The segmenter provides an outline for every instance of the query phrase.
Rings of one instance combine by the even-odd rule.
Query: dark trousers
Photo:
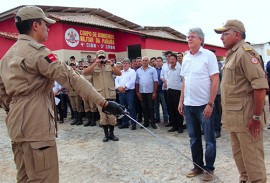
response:
[[[221,121],[222,111],[221,100],[221,96],[222,95],[218,94],[215,99],[214,104],[215,102],[214,113],[214,120],[215,128],[215,132],[220,132],[221,130],[221,125],[222,127]]]
[[[138,98],[136,94],[135,105],[137,120],[138,122],[142,122],[142,108],[140,100]]]
[[[57,109],[60,117],[60,121],[62,121],[64,117],[65,119],[67,116],[67,101],[68,97],[67,94],[59,94],[55,96],[59,99],[60,99],[60,101],[57,106]]]
[[[181,90],[168,89],[167,92],[168,109],[169,113],[169,118],[170,122],[175,129],[183,128],[183,116],[179,113],[178,108],[181,92]]]
[[[144,119],[144,123],[147,124],[150,122],[154,122],[154,101],[152,99],[152,93],[141,93],[142,97],[142,99],[141,103]]]

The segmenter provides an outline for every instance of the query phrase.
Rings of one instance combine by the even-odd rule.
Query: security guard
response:
[[[266,171],[264,161],[263,138],[263,127],[265,123],[264,108],[264,104],[266,92],[268,85],[264,70],[261,65],[261,61],[258,53],[248,44],[244,41],[245,37],[245,28],[242,22],[238,20],[228,20],[223,27],[215,29],[216,33],[221,34],[221,39],[225,48],[229,49],[226,56],[225,64],[223,70],[223,76],[221,85],[222,107],[223,111],[222,118],[223,127],[230,132],[231,143],[233,154],[233,156],[240,174],[239,182],[248,182],[266,183]]]
[[[68,90],[68,94],[73,111],[74,117],[73,121],[69,124],[74,125],[82,125],[83,123],[83,118],[82,120],[83,114],[83,110],[82,99],[78,92],[74,90]],[[71,61],[70,65],[75,72],[79,74],[82,72],[76,68],[76,62],[72,63]]]
[[[115,100],[116,98],[116,94],[114,80],[113,75],[117,76],[121,76],[121,72],[115,65],[111,60],[106,60],[106,55],[105,51],[101,50],[99,50],[96,54],[96,58],[93,63],[92,65],[85,69],[84,68],[84,73],[85,75],[91,73],[93,76],[93,85],[98,92],[105,98],[109,100]],[[103,138],[103,142],[108,142],[108,140],[118,141],[119,140],[114,134],[114,127],[116,124],[116,118],[112,115],[105,114],[100,106],[98,106],[98,108],[100,115],[100,123],[104,129],[105,137]]]
[[[54,103],[52,88],[55,80],[63,87],[77,90],[81,96],[88,100],[92,100],[104,110],[113,114],[123,114],[123,110],[121,106],[116,103],[110,101],[106,101],[86,80],[76,73],[68,66],[64,62],[59,60],[52,52],[39,42],[47,41],[48,34],[48,24],[53,24],[55,21],[46,17],[42,9],[35,6],[27,6],[20,9],[17,13],[15,19],[15,24],[20,34],[17,41],[9,50],[2,59],[0,63],[0,105],[7,113],[6,123],[9,135],[11,139],[13,152],[17,170],[17,182],[21,183],[30,182],[42,182],[59,183],[59,170],[56,144],[55,140],[56,132],[55,123],[56,125],[56,114],[53,109]]]
[[[83,100],[84,104],[84,109],[88,120],[84,124],[84,126],[96,126],[96,121],[99,114],[98,113],[97,107],[96,104],[91,101],[85,100]],[[84,71],[81,72],[83,73],[86,80],[92,84],[93,84],[93,75],[91,74],[84,74]],[[88,54],[87,58],[89,62],[89,66],[93,64],[92,59],[91,61],[91,56],[89,55]]]

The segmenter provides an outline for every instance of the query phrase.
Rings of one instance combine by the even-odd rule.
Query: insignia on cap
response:
[[[54,54],[53,55],[52,53],[48,55],[44,58],[46,59],[48,63],[51,63],[57,60],[57,59]]]
[[[251,59],[251,63],[254,64],[258,64],[259,62],[257,58],[256,57],[252,57]]]

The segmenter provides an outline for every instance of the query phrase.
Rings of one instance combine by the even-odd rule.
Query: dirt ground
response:
[[[120,140],[117,142],[110,141],[106,143],[102,142],[103,134],[103,129],[97,126],[95,127],[71,126],[68,122],[72,121],[68,118],[64,123],[58,125],[59,133],[57,140],[58,148],[60,172],[60,183],[124,183],[128,182],[133,183],[193,183],[202,182],[199,176],[192,178],[186,178],[185,173],[193,167],[192,162],[187,158],[191,158],[188,135],[186,131],[182,134],[174,133],[168,133],[166,128],[160,123],[157,130],[149,129],[155,133],[159,138],[155,137],[145,130],[138,128],[134,131],[127,129],[121,129],[116,128],[115,133]],[[215,179],[210,182],[238,183],[238,173],[232,156],[229,138],[227,133],[222,131],[221,138],[217,139],[217,155],[215,165]],[[11,149],[11,144],[7,132],[5,124],[5,112],[0,109],[0,183],[12,183],[16,182],[16,170]],[[265,161],[267,169],[268,182],[270,182],[270,130],[264,129]]]

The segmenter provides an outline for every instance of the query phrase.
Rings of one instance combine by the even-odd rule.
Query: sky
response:
[[[214,28],[222,27],[223,24],[229,19],[238,19],[244,23],[247,35],[246,40],[254,44],[264,43],[270,41],[270,31],[269,10],[270,0],[264,0],[251,1],[243,0],[228,0],[224,1],[212,0],[58,0],[54,1],[44,0],[9,0],[5,3],[1,3],[0,9],[0,13],[4,12],[21,5],[37,5],[60,6],[71,7],[94,8],[100,8],[113,14],[142,26],[168,26],[186,35],[190,28],[200,27],[205,35],[205,43],[214,45],[223,46],[220,36],[214,32]]]

